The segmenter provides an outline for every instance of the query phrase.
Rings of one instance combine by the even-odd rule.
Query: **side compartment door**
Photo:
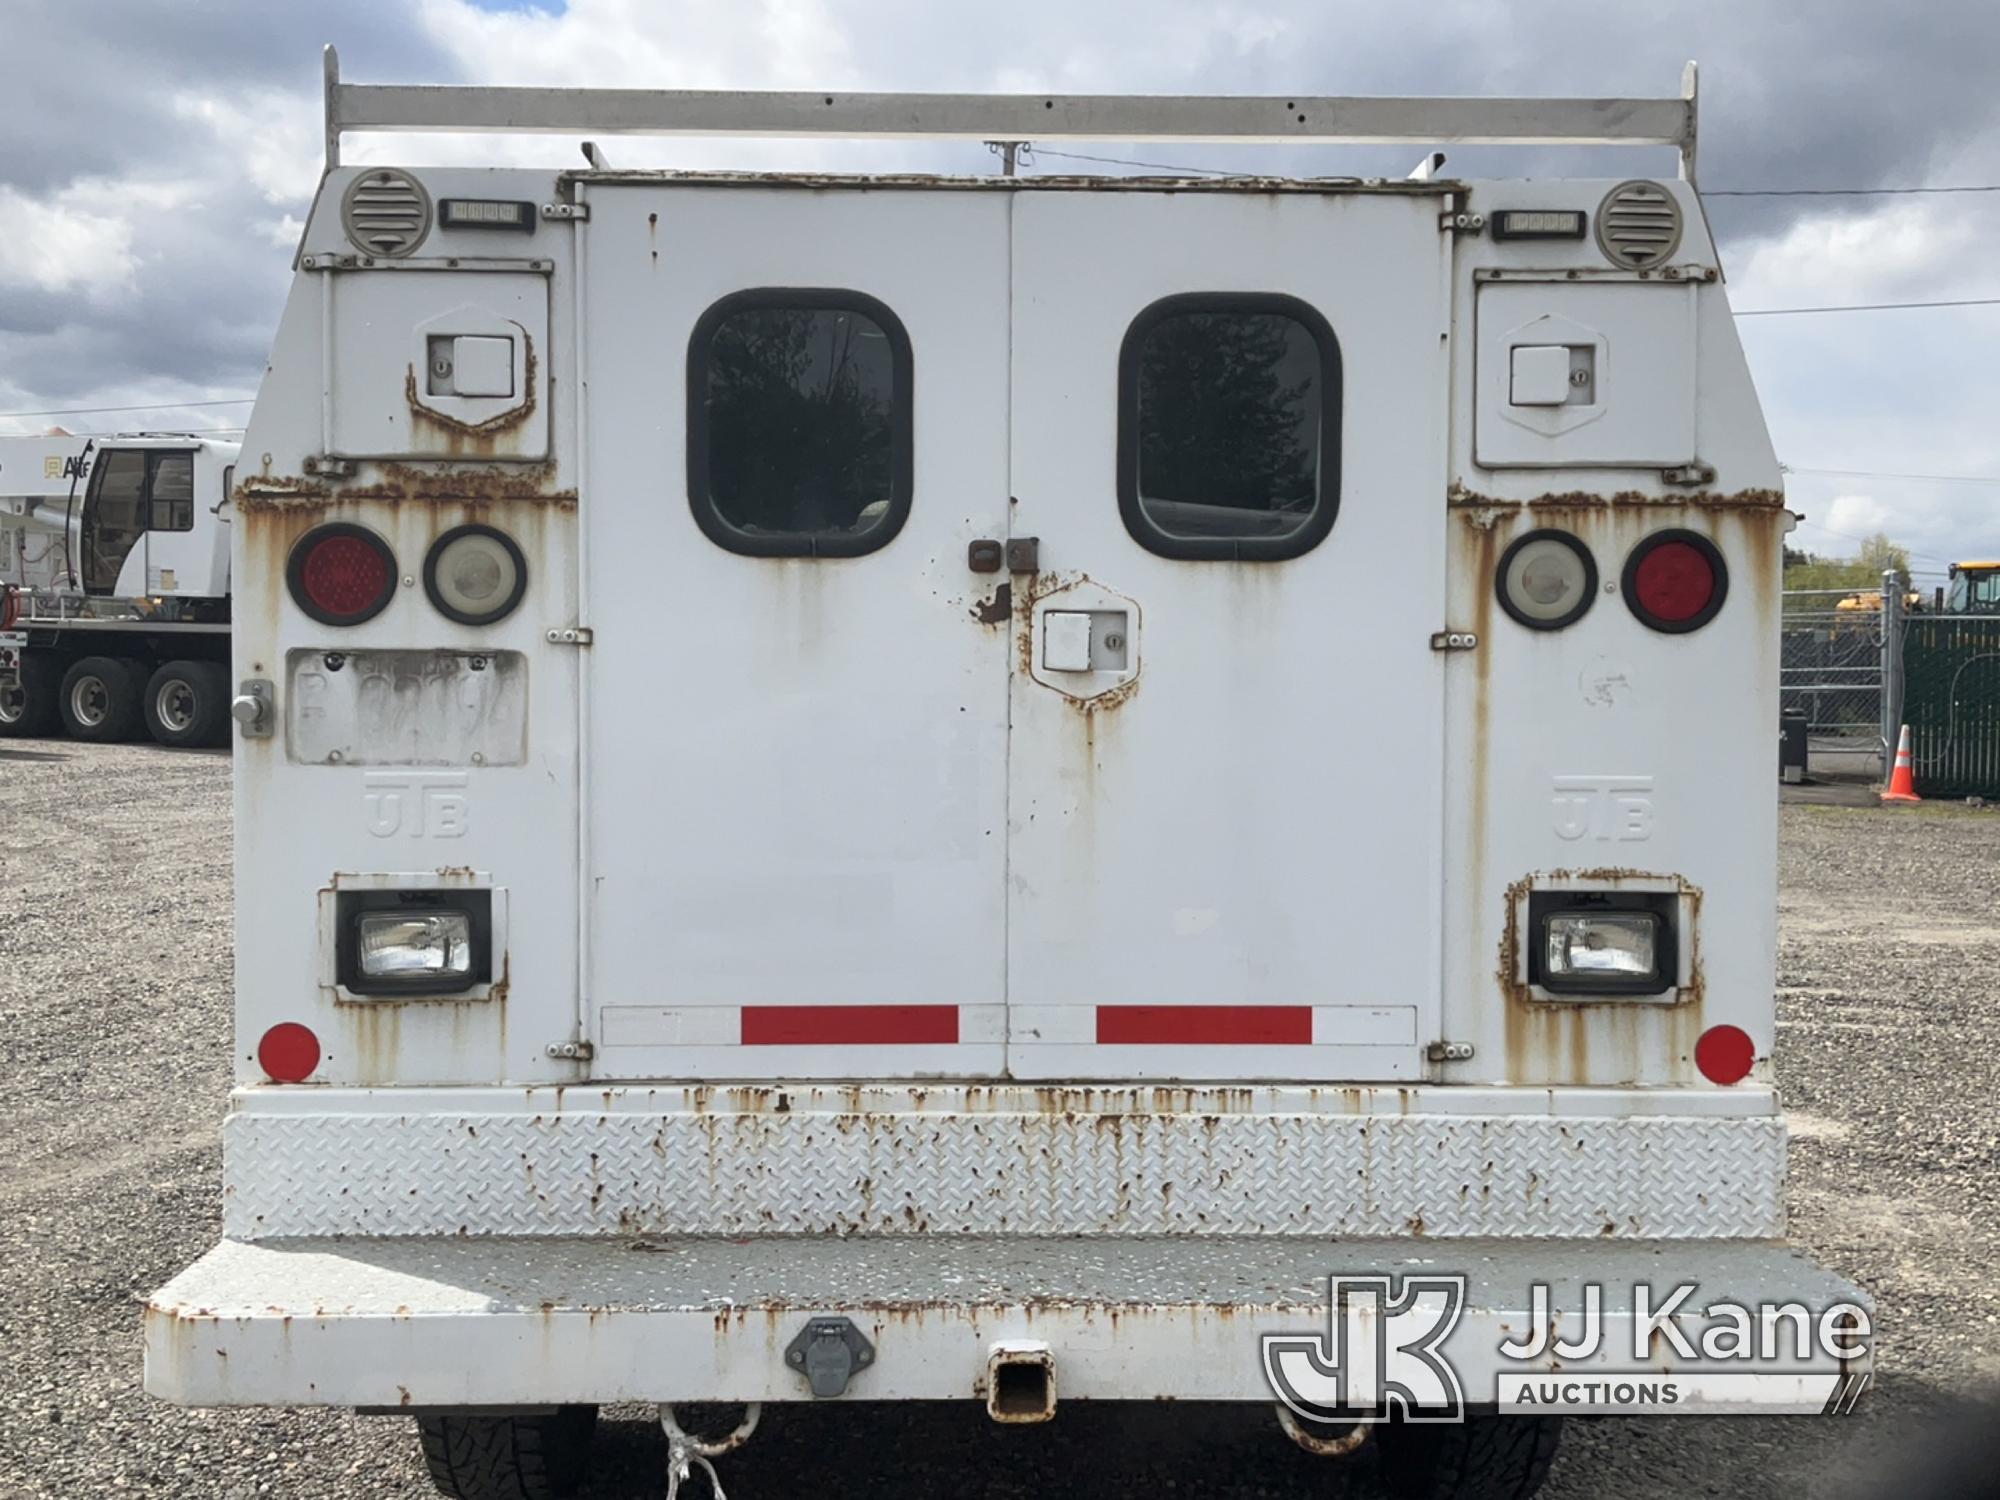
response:
[[[1428,637],[1443,626],[1447,250],[1430,196],[1099,193],[1021,195],[1013,224],[1012,440],[1015,536],[1037,538],[1040,570],[1026,591],[1017,577],[1017,659],[1012,691],[1009,914],[1010,1068],[1017,1077],[1358,1080],[1422,1079],[1439,1017],[1442,669]]]
[[[1006,536],[1007,214],[1001,197],[966,193],[629,184],[591,188],[585,321],[589,646],[587,810],[591,880],[587,1022],[598,1077],[758,1078],[995,1075],[1004,1065],[1005,785],[1008,627],[999,574],[969,571],[968,545]]]

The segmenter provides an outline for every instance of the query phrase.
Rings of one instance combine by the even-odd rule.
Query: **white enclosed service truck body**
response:
[[[146,734],[169,745],[221,744],[227,721],[230,550],[229,497],[239,445],[193,434],[145,433],[90,439],[64,434],[0,439],[0,738],[61,732],[89,741],[118,740]]]
[[[1776,689],[1781,483],[1691,181],[1500,182],[752,176],[340,166],[342,130],[389,127],[1193,138],[1692,142],[1694,101],[944,99],[359,88],[328,77],[331,152],[236,485],[237,1086],[225,1130],[225,1241],[150,1301],[146,1384],[174,1402],[414,1409],[440,1486],[459,1495],[534,1494],[575,1477],[592,1410],[605,1402],[974,1399],[1017,1421],[1071,1399],[1279,1400],[1285,1419],[1453,1414],[1450,1394],[1355,1355],[1312,1394],[1282,1356],[1286,1337],[1404,1326],[1330,1277],[1459,1277],[1446,1357],[1471,1422],[1380,1426],[1385,1461],[1417,1492],[1527,1494],[1547,1463],[1552,1427],[1511,1412],[1517,1374],[1645,1372],[1656,1405],[1816,1409],[1868,1354],[1819,1346],[1755,1366],[1660,1335],[1648,1311],[1687,1281],[1696,1307],[1793,1303],[1815,1318],[1858,1295],[1782,1246],[1785,1130],[1771,1076],[1776,817],[1766,764]],[[1596,1323],[1598,1348],[1535,1349],[1534,1329]]]

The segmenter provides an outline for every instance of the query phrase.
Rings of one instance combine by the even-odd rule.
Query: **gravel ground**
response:
[[[0,1313],[0,1496],[95,1496],[121,1490],[204,1497],[429,1494],[407,1422],[319,1412],[187,1412],[152,1403],[139,1392],[139,1298],[207,1249],[218,1234],[218,1123],[225,1097],[230,931],[228,762],[224,755],[15,741],[0,747],[0,1081],[5,1087],[5,1160],[0,1162],[0,1263],[10,1298]],[[1963,1401],[2000,1392],[2000,1033],[1991,980],[2000,962],[2000,814],[1928,806],[1913,813],[1798,805],[1783,812],[1780,1068],[1794,1129],[1790,1198],[1794,1239],[1818,1260],[1864,1284],[1880,1304],[1879,1383],[1855,1419],[1714,1418],[1570,1423],[1549,1497],[1752,1495],[1768,1500],[1858,1494],[1870,1476],[1899,1469],[1898,1445],[1943,1423],[1965,1431]],[[1373,1491],[1366,1468],[1346,1474],[1294,1452],[1259,1408],[1068,1409],[1048,1428],[999,1430],[965,1407],[779,1409],[723,1473],[737,1500],[802,1492],[1263,1496]],[[637,1412],[613,1413],[600,1441],[593,1500],[661,1494],[661,1447]],[[1898,1492],[1942,1493],[1902,1473]]]

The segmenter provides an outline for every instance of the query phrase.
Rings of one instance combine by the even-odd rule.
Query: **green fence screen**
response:
[[[1911,615],[1904,624],[1904,719],[1911,726],[1916,783],[1920,795],[1944,797],[1982,796],[2000,798],[2000,616],[1966,617]]]

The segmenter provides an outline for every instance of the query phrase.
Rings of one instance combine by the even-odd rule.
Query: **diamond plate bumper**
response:
[[[1773,1238],[1783,1233],[1784,1126],[1769,1091],[1408,1088],[1143,1088],[1139,1089],[879,1086],[340,1090],[321,1088],[239,1090],[225,1130],[225,1234],[238,1239],[339,1235],[869,1234],[1462,1236],[1613,1239]]]
[[[1443,1347],[1470,1403],[1492,1402],[1500,1374],[1556,1368],[1548,1356],[1528,1365],[1502,1364],[1499,1343],[1528,1329],[1529,1285],[1549,1283],[1558,1326],[1572,1336],[1586,1281],[1603,1286],[1605,1346],[1600,1357],[1562,1360],[1565,1379],[1611,1370],[1701,1374],[1657,1340],[1645,1360],[1631,1359],[1634,1285],[1650,1285],[1655,1301],[1680,1281],[1700,1282],[1695,1308],[1716,1300],[1802,1302],[1816,1309],[1859,1294],[1780,1246],[1753,1242],[1341,1241],[1292,1237],[881,1237],[843,1239],[770,1236],[747,1240],[623,1238],[224,1242],[151,1298],[145,1313],[145,1387],[154,1395],[188,1405],[522,1406],[574,1402],[808,1399],[806,1381],[785,1366],[783,1350],[812,1316],[849,1315],[877,1350],[844,1399],[971,1399],[981,1396],[992,1344],[1025,1338],[1049,1345],[1062,1399],[1272,1400],[1260,1357],[1261,1335],[1325,1332],[1330,1274],[1465,1275],[1466,1308]],[[1840,1370],[1822,1359],[1754,1400],[1773,1409],[1818,1409]]]

